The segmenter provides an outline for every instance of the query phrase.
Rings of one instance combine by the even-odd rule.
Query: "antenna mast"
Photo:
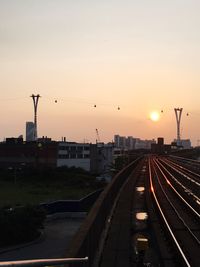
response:
[[[36,142],[38,137],[37,136],[37,110],[39,98],[42,97],[38,94],[36,95],[32,94],[30,97],[33,99],[34,111],[34,139]]]
[[[176,117],[177,127],[177,144],[180,145],[181,143],[180,128],[181,117],[183,109],[184,108],[174,108],[175,113]]]

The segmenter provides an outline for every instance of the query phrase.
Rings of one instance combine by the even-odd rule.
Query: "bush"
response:
[[[42,230],[45,217],[45,213],[44,210],[38,207],[29,205],[27,206],[14,209],[0,209],[0,246],[3,247],[11,245],[15,245],[20,243],[27,242],[31,241],[38,237],[40,233],[40,228]]]

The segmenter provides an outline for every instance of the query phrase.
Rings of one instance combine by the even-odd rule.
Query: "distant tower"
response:
[[[34,127],[35,125],[34,130],[34,140],[37,141],[37,110],[39,98],[42,97],[38,94],[39,95],[34,95],[32,94],[31,96],[33,100],[34,108]]]
[[[27,142],[32,141],[36,140],[34,139],[35,127],[33,122],[26,122],[26,140]]]
[[[181,144],[180,129],[180,125],[182,112],[183,108],[174,108],[175,113],[176,117],[177,127],[177,144],[179,145]]]

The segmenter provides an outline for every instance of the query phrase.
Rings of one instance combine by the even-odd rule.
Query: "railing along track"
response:
[[[41,259],[27,260],[9,261],[0,262],[0,267],[43,267],[58,266],[56,265],[62,266],[60,265],[64,266],[64,264],[76,263],[80,263],[83,264],[82,266],[88,261],[88,257],[84,257],[86,258],[66,258],[48,259]]]

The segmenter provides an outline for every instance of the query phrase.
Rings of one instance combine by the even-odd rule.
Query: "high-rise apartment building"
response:
[[[131,136],[126,137],[118,135],[115,135],[114,138],[114,144],[115,148],[125,149],[129,150],[138,149],[151,149],[151,144],[155,144],[157,142],[154,139],[150,140],[142,140],[139,138],[135,138]]]
[[[33,122],[26,122],[26,141],[30,142],[28,141],[34,141],[34,136],[35,126]]]

